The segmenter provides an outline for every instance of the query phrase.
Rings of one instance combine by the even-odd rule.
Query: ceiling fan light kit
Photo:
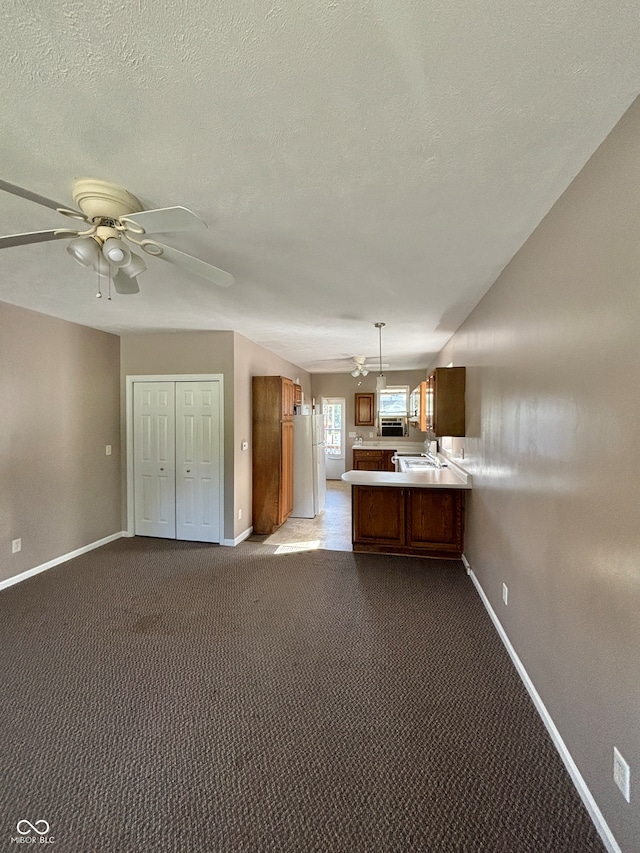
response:
[[[227,287],[234,283],[233,276],[200,259],[146,237],[148,233],[157,233],[207,229],[206,223],[185,207],[179,206],[145,211],[138,199],[125,189],[104,181],[92,179],[80,179],[74,184],[72,196],[80,211],[69,209],[52,200],[0,179],[0,189],[55,210],[65,216],[83,221],[89,227],[84,230],[58,229],[0,237],[0,249],[59,239],[71,238],[67,248],[68,253],[84,267],[92,267],[99,277],[110,277],[117,293],[135,293],[139,291],[135,277],[147,269],[145,262],[130,250],[128,243],[138,246],[146,253],[176,265],[221,287]]]

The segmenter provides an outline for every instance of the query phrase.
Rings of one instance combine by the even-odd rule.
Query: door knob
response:
[[[161,466],[160,471],[164,471],[164,467],[163,469]]]
[[[191,469],[187,469],[186,473],[190,473],[191,471]]]

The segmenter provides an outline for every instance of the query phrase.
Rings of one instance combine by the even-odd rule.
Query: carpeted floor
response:
[[[0,661],[2,712],[0,731],[0,849],[16,846],[18,820],[47,821],[57,853],[160,851],[246,852],[371,851],[586,853],[605,850],[461,563],[327,551],[275,554],[275,548],[251,541],[234,548],[137,538],[121,540],[0,592]]]

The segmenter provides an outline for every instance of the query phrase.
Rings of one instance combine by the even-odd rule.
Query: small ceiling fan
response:
[[[367,364],[367,358],[363,356],[355,356],[351,358],[352,364],[351,375],[355,378],[362,376],[367,376],[371,370],[375,370],[378,366],[383,367],[389,367],[388,363],[373,366]]]
[[[11,235],[0,237],[0,249],[61,239],[70,239],[67,250],[82,266],[91,267],[98,275],[112,279],[116,293],[127,294],[140,292],[136,277],[147,269],[143,258],[131,251],[129,244],[139,247],[145,253],[166,261],[222,287],[228,287],[235,281],[232,275],[202,260],[145,236],[150,234],[207,229],[206,223],[190,210],[181,206],[149,210],[144,210],[138,199],[125,189],[104,181],[92,179],[82,179],[75,182],[72,192],[73,200],[80,210],[70,209],[57,202],[0,179],[0,189],[52,209],[69,218],[81,221],[88,227],[76,229],[64,228]]]

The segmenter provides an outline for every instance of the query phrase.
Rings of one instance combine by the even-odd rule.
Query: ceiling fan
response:
[[[63,228],[11,235],[0,237],[0,249],[61,239],[70,239],[67,250],[81,265],[92,268],[100,276],[112,279],[116,293],[127,294],[140,292],[136,277],[147,269],[142,257],[132,252],[129,244],[139,247],[144,253],[166,261],[222,287],[228,287],[235,281],[232,275],[202,260],[145,236],[150,234],[207,229],[206,223],[190,210],[181,206],[149,210],[144,210],[138,199],[125,189],[104,181],[93,179],[82,179],[75,182],[72,192],[73,200],[80,210],[73,209],[19,186],[0,180],[0,189],[55,210],[64,216],[85,223],[78,229]]]
[[[389,367],[388,363],[372,366],[367,364],[367,358],[363,356],[355,356],[351,358],[352,364],[351,375],[355,378],[362,376],[367,376],[371,370],[375,370],[377,366],[384,367]]]

